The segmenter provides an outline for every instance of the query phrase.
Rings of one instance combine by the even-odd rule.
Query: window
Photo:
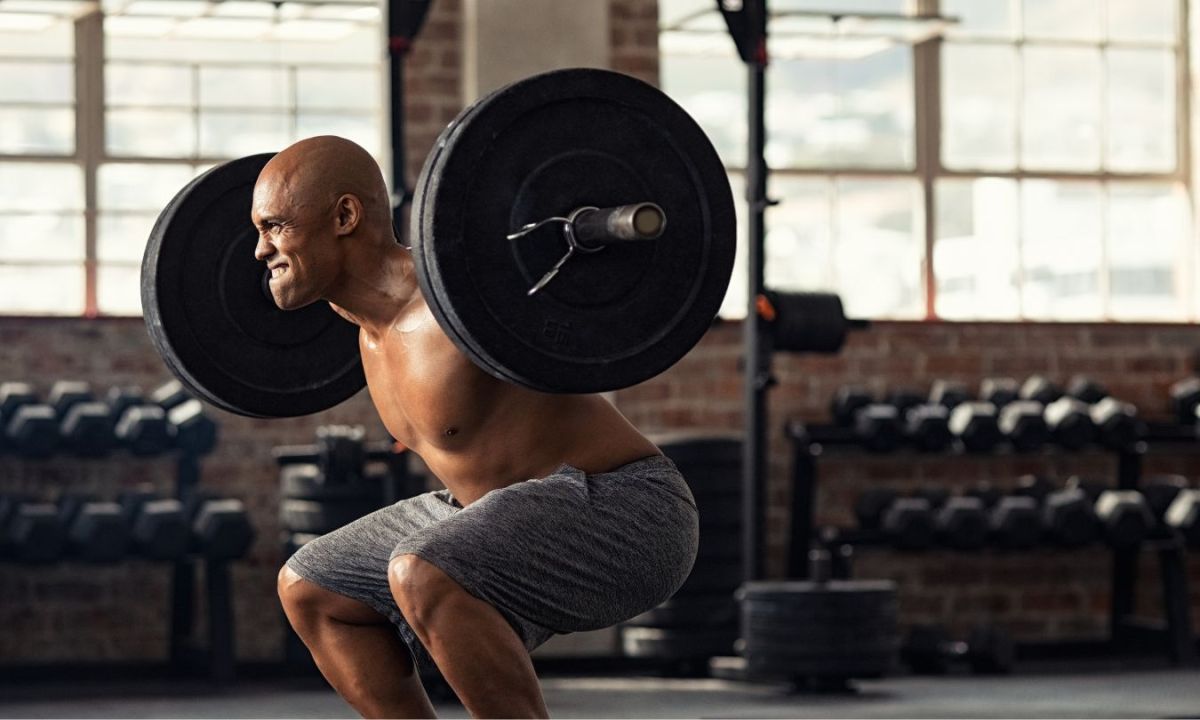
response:
[[[836,290],[854,315],[885,318],[1084,320],[1185,320],[1197,318],[1193,289],[1197,266],[1191,235],[1190,123],[1180,120],[1182,75],[1187,66],[1180,0],[941,0],[921,7],[956,20],[927,41],[914,21],[885,22],[871,14],[905,14],[909,2],[778,0],[772,3],[771,56],[767,77],[769,196],[782,202],[767,211],[766,282],[775,288]],[[707,0],[660,0],[663,87],[696,116],[737,178],[745,165],[745,66],[737,59],[722,22]],[[722,314],[743,316],[745,289],[730,290],[742,303],[727,302]],[[863,14],[856,24],[838,21],[820,11]],[[922,114],[938,122],[917,123]]]
[[[214,3],[179,0],[104,0],[104,12],[72,17],[75,3],[61,2],[63,15],[9,12],[0,3],[0,313],[140,315],[140,261],[155,218],[172,196],[194,176],[227,159],[279,149],[301,137],[335,133],[356,141],[377,157],[383,152],[383,85],[378,7],[369,3],[297,4],[236,0]]]

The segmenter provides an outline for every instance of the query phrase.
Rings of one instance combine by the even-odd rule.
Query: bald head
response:
[[[391,212],[388,192],[379,166],[366,150],[349,140],[335,136],[318,136],[302,140],[286,148],[269,161],[260,174],[255,190],[255,205],[259,206],[260,194],[288,205],[302,212],[323,212],[332,210],[344,195],[355,196],[362,205],[362,221],[375,228],[386,229],[387,236],[391,236]]]

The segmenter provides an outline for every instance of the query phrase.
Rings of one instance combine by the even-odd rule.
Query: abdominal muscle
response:
[[[363,330],[359,337],[369,393],[387,430],[402,444],[420,456],[432,472],[464,506],[492,490],[528,479],[546,476],[565,463],[590,473],[603,472],[659,452],[604,398],[594,395],[561,395],[540,393],[488,376],[461,353],[444,334],[423,302],[416,302],[402,313],[385,337],[373,339]]]

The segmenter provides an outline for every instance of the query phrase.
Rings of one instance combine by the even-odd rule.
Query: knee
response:
[[[277,576],[277,593],[283,606],[289,615],[295,614],[307,614],[316,611],[316,597],[312,585],[285,564],[280,570]]]
[[[436,566],[413,555],[399,555],[390,562],[388,572],[389,586],[399,609],[418,635],[422,635],[435,619],[435,613],[440,609],[447,607],[447,601],[457,593],[465,592],[460,586]]]

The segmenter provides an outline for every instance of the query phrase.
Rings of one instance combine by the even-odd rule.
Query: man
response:
[[[421,458],[447,489],[398,502],[305,545],[279,572],[279,593],[287,616],[330,684],[364,717],[429,717],[434,713],[415,671],[433,661],[473,716],[544,717],[547,713],[528,652],[553,634],[603,628],[658,605],[680,587],[695,560],[698,526],[694,500],[676,468],[602,397],[542,394],[490,377],[459,352],[434,319],[420,291],[411,254],[394,240],[387,190],[378,166],[364,149],[339,137],[316,137],[296,143],[273,158],[261,172],[254,191],[252,218],[261,235],[254,254],[270,268],[270,291],[279,308],[296,309],[322,299],[360,329],[360,346],[369,393],[388,431]]]

